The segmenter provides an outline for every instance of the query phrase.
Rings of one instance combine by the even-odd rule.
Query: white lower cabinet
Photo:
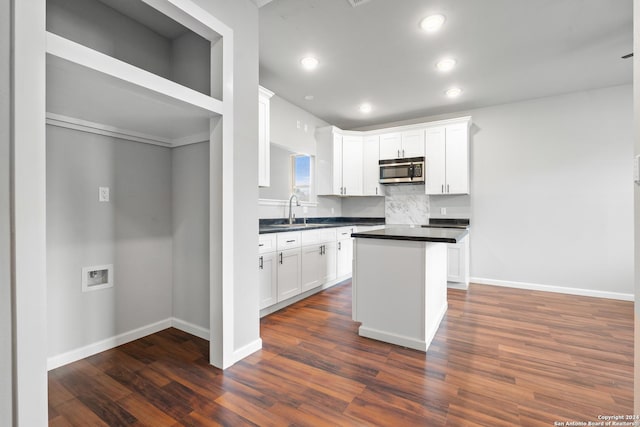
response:
[[[302,293],[339,280],[343,280],[352,274],[353,244],[351,234],[357,230],[355,226],[324,229],[317,229],[299,232],[289,232],[266,234],[260,235],[258,264],[259,272],[259,306],[261,310],[286,300]]]
[[[299,294],[301,291],[301,252],[300,248],[279,251],[277,257],[277,298],[278,302],[285,300]]]
[[[301,291],[304,292],[319,286],[322,284],[323,274],[322,270],[323,266],[323,254],[324,250],[323,245],[314,245],[310,246],[302,247],[302,252]]]
[[[259,308],[262,309],[277,303],[277,252],[270,252],[259,255],[259,272],[258,276],[259,286]]]
[[[448,282],[457,283],[461,284],[466,288],[469,283],[469,237],[467,236],[459,242],[454,244],[447,244],[447,278]]]
[[[343,227],[338,229],[337,236],[336,274],[338,279],[344,278],[352,275],[353,263],[353,238],[351,238],[351,234],[356,231],[354,227]]]

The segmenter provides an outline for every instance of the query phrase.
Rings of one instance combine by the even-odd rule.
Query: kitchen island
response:
[[[359,335],[370,338],[419,350],[426,352],[447,310],[447,243],[457,243],[469,233],[467,229],[409,227],[405,226],[390,226],[385,229],[351,234],[355,238],[353,284],[353,320],[360,322]]]

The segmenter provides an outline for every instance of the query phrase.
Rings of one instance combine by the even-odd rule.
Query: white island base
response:
[[[353,298],[353,320],[361,322],[358,335],[426,352],[447,310],[447,243],[387,239],[359,238],[356,235],[354,253]]]

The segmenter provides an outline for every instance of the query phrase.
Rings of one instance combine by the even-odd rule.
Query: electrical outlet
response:
[[[99,187],[99,201],[102,202],[109,202],[110,200],[110,192],[109,187]]]
[[[298,128],[299,130],[301,126],[301,122],[298,120],[296,123],[297,130]]]
[[[446,215],[447,213],[447,208],[445,207],[441,207],[440,210],[440,214],[442,215]]]

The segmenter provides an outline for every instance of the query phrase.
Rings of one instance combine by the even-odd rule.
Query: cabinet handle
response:
[[[444,188],[444,184],[442,184],[441,187],[441,193],[445,194],[443,193],[445,193]]]
[[[295,240],[287,240],[286,243],[293,243],[297,240],[293,239]]]
[[[347,190],[345,186],[344,189],[344,195],[347,195]]]
[[[397,151],[398,158],[402,157],[400,155],[400,150],[397,150]]]
[[[341,250],[341,242],[338,242],[338,250]]]
[[[264,245],[265,244],[261,243],[260,242],[259,247],[263,247]]]
[[[402,149],[402,157],[405,157],[405,151],[406,150]]]
[[[319,247],[320,251],[320,255],[323,255],[323,246],[322,245]]]
[[[448,183],[447,186],[447,193],[450,193],[450,188],[448,187],[450,187]]]
[[[378,188],[376,186],[375,192],[377,196],[378,194]]]
[[[280,261],[279,259],[280,264],[283,264],[283,254],[281,251],[280,256]]]
[[[261,269],[262,270],[264,266],[263,265],[263,256],[260,256],[259,261],[259,269]]]

